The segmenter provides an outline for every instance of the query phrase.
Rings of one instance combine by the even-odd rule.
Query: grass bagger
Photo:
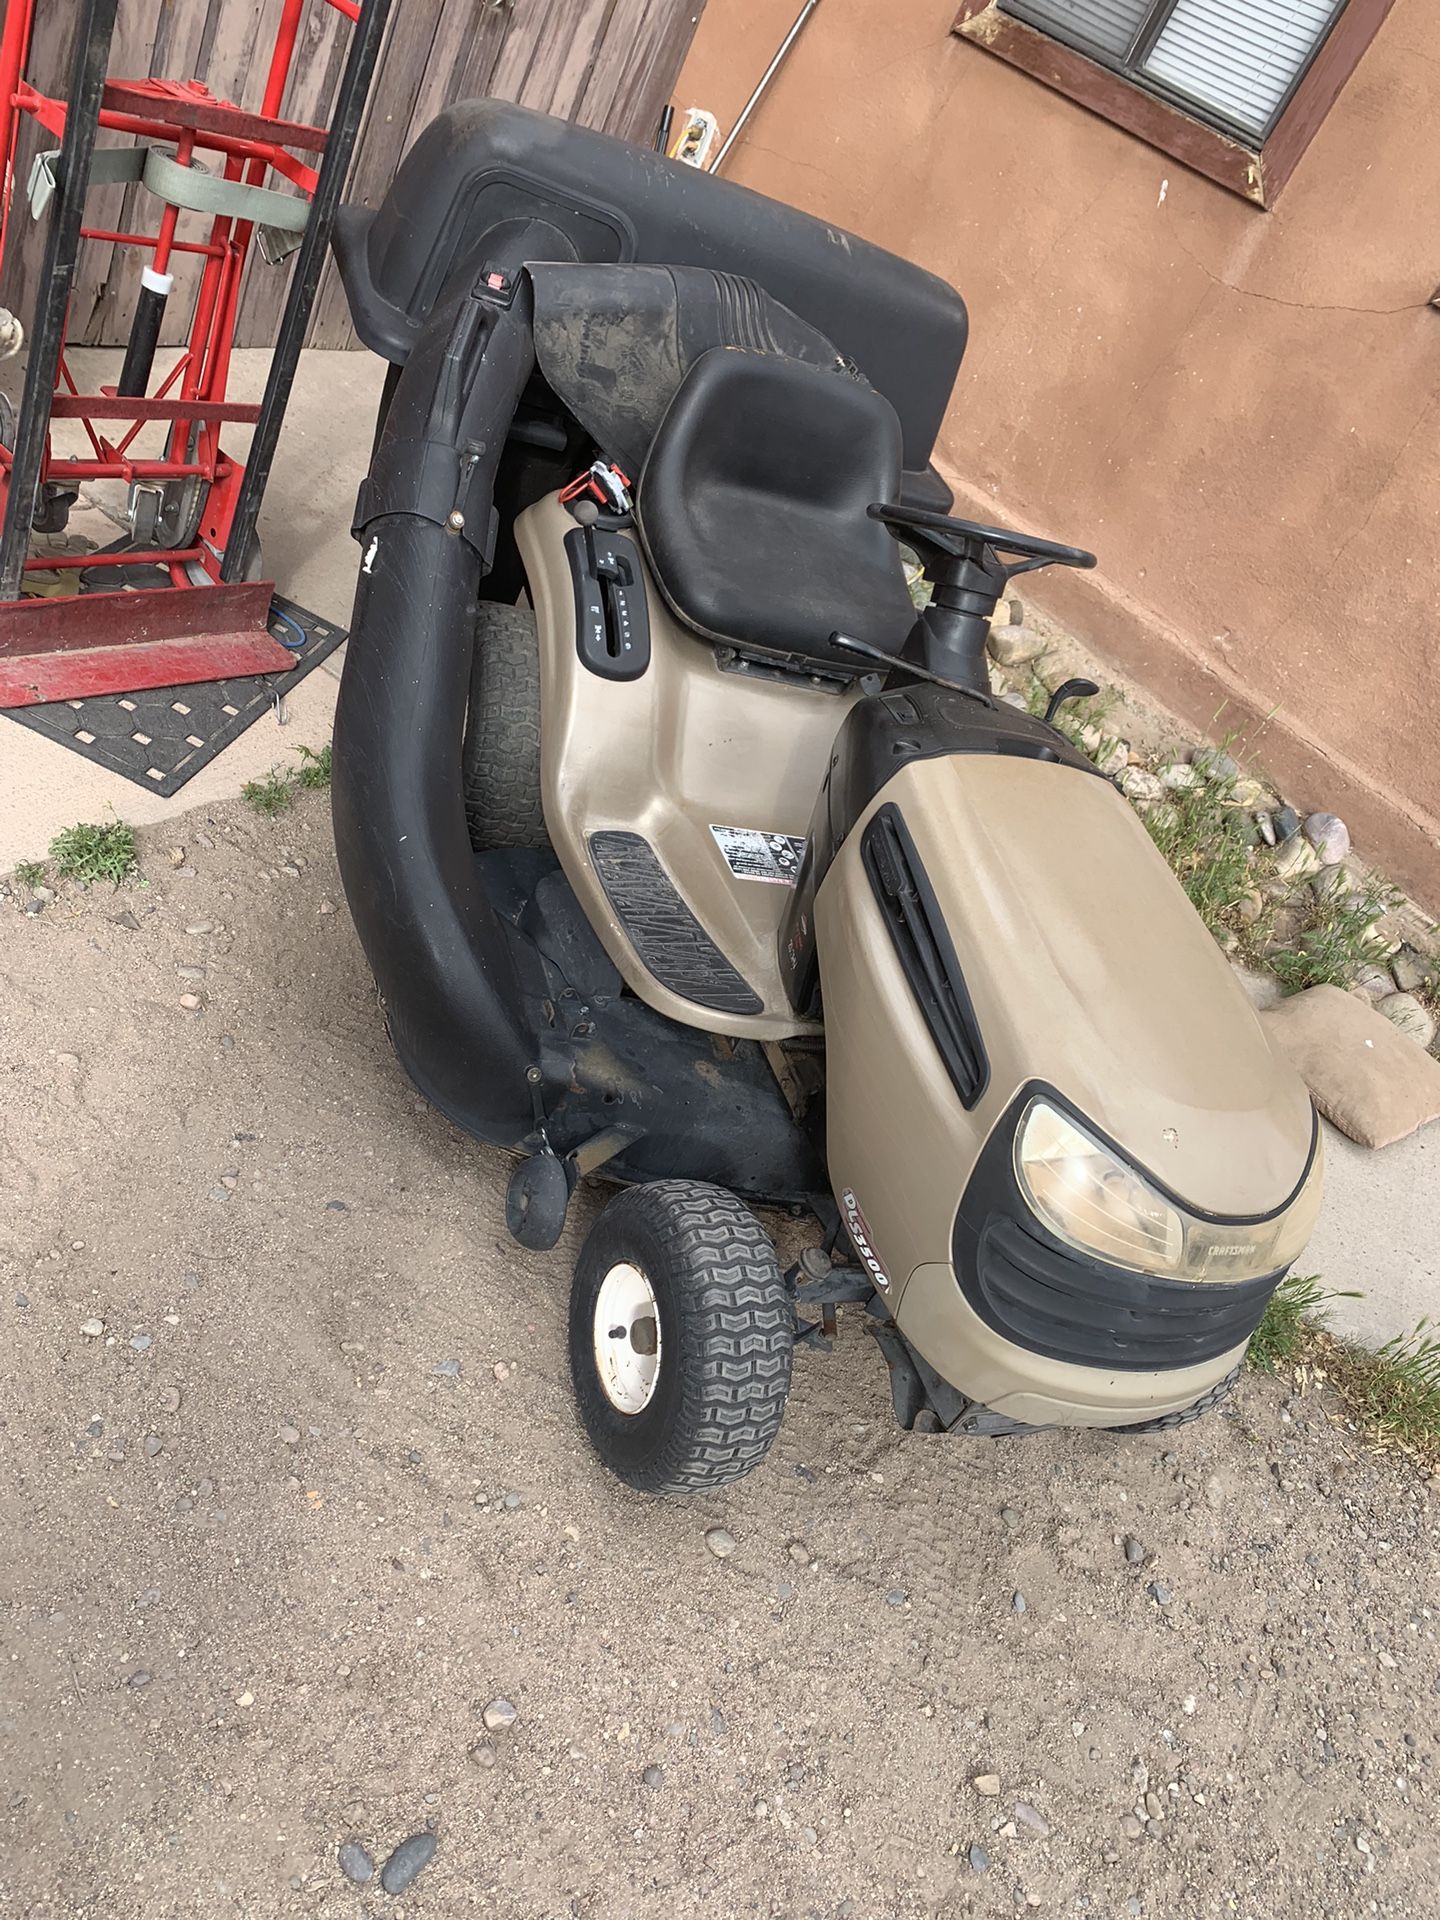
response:
[[[1044,539],[957,519],[930,456],[967,339],[962,300],[936,277],[807,215],[639,148],[489,100],[450,108],[419,138],[378,210],[342,209],[333,239],[360,338],[391,363],[372,464],[356,509],[361,571],[334,741],[334,825],[344,885],[401,1063],[425,1097],[468,1134],[517,1153],[506,1218],[523,1246],[553,1247],[581,1177],[620,1183],[583,1244],[570,1291],[570,1359],[583,1423],[602,1460],[634,1487],[664,1493],[718,1486],[755,1466],[779,1429],[796,1341],[822,1341],[842,1303],[865,1309],[905,1428],[998,1436],[1063,1425],[1139,1431],[1189,1420],[1224,1396],[1271,1293],[1307,1239],[1320,1199],[1316,1114],[1128,802],[1050,721],[991,697],[984,656],[990,614],[1017,572],[1094,557]],[[784,1272],[754,1206],[781,1206],[816,1222],[815,1242]],[[920,558],[933,598],[916,614],[900,543]]]

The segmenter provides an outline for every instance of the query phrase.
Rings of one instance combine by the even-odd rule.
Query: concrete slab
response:
[[[1412,1330],[1424,1316],[1440,1320],[1440,1124],[1434,1124],[1379,1152],[1355,1145],[1325,1123],[1326,1193],[1318,1228],[1299,1264],[1300,1271],[1315,1272],[1329,1288],[1360,1290],[1361,1298],[1332,1303],[1331,1324],[1333,1331],[1372,1347]]]
[[[369,353],[303,353],[259,528],[266,567],[286,595],[339,623],[348,623],[359,553],[348,532],[358,482],[366,471],[384,365]],[[285,724],[266,716],[172,797],[164,800],[20,726],[0,718],[0,872],[22,859],[42,857],[55,833],[74,822],[118,817],[136,825],[154,824],[237,795],[242,785],[279,764],[292,764],[296,745],[319,746],[330,736],[343,649],[297,686],[284,702]],[[231,390],[241,398],[260,398],[269,358],[265,351],[249,350],[235,354]],[[120,355],[96,351],[71,356],[82,381],[114,380]],[[236,426],[225,437],[238,455],[247,449],[250,429]],[[116,507],[122,489],[96,487],[91,492]],[[6,363],[6,387],[18,389],[17,363]]]

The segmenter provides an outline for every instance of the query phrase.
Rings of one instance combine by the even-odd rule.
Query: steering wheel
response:
[[[917,536],[916,546],[928,545],[940,554],[961,560],[981,560],[984,547],[997,554],[1017,554],[1025,557],[1000,567],[1005,579],[1055,563],[1087,570],[1096,566],[1096,556],[1086,550],[1030,535],[993,527],[894,502],[870,505],[868,515],[895,532]]]

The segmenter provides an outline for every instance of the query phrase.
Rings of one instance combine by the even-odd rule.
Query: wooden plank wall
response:
[[[695,30],[705,0],[392,0],[391,16],[345,197],[351,203],[375,205],[418,132],[452,100],[492,94],[648,143]],[[120,0],[110,71],[118,77],[200,78],[217,96],[258,109],[282,0]],[[88,241],[81,252],[68,337],[77,344],[121,345],[127,337],[145,253],[124,245]],[[350,26],[325,0],[308,0],[283,111],[288,118],[325,124],[338,80]],[[240,306],[237,345],[270,345],[284,298],[289,266],[271,267],[253,254]],[[50,0],[40,6],[27,76],[44,89],[63,94],[75,13],[68,0]],[[43,228],[22,210],[12,224],[15,237],[0,285],[0,302],[28,316],[43,245]],[[153,230],[159,205],[137,185],[96,190],[87,198],[86,224],[120,231]],[[338,280],[328,266],[318,296],[309,343],[331,348],[355,345]],[[178,254],[165,338],[173,343],[185,336],[199,274],[199,256]],[[22,192],[35,148],[51,143],[27,122],[16,169]],[[198,215],[181,215],[180,237],[203,239],[209,221]],[[101,144],[129,144],[124,136],[103,134]]]

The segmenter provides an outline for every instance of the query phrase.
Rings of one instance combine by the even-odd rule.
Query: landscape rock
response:
[[[988,1871],[990,1864],[990,1860],[986,1851],[977,1844],[972,1844],[968,1851],[968,1859],[971,1867],[977,1874],[982,1874]]]
[[[1294,809],[1287,806],[1280,808],[1273,813],[1273,820],[1277,841],[1282,844],[1300,832],[1300,817]]]
[[[1184,762],[1178,762],[1163,769],[1159,777],[1162,784],[1166,789],[1177,792],[1192,789],[1200,784],[1201,776],[1192,765]]]
[[[1401,1032],[1417,1042],[1421,1047],[1428,1048],[1436,1036],[1436,1019],[1412,992],[1396,992],[1375,1001],[1375,1010],[1386,1018]]]
[[[393,1895],[408,1888],[433,1857],[436,1850],[436,1839],[433,1833],[421,1832],[410,1836],[399,1844],[389,1856],[381,1873],[381,1887],[385,1892]]]
[[[1014,1811],[1016,1820],[1019,1824],[1040,1837],[1048,1837],[1051,1830],[1049,1824],[1041,1813],[1030,1804],[1022,1801],[1016,1803]]]
[[[1046,642],[1041,636],[1023,625],[997,625],[991,624],[987,644],[991,658],[1003,667],[1011,668],[1028,663],[1040,657],[1046,651]]]
[[[704,1538],[706,1546],[714,1556],[722,1560],[731,1557],[736,1550],[737,1543],[733,1535],[726,1529],[719,1527],[712,1527],[706,1531]]]
[[[1290,882],[1308,878],[1318,872],[1322,863],[1320,855],[1308,841],[1299,835],[1293,835],[1281,842],[1276,851],[1275,864],[1276,873]]]
[[[1323,902],[1342,899],[1353,891],[1355,886],[1354,877],[1344,865],[1338,864],[1324,867],[1311,883],[1312,891],[1317,899]]]
[[[518,1710],[513,1703],[503,1697],[496,1697],[483,1708],[482,1717],[485,1727],[492,1732],[507,1730],[514,1725],[518,1717]]]
[[[1261,841],[1269,847],[1274,847],[1278,841],[1273,812],[1269,811],[1260,811],[1255,814],[1254,823]]]
[[[1149,805],[1161,800],[1166,789],[1160,777],[1142,767],[1128,767],[1118,775],[1118,784],[1121,791],[1136,805]]]
[[[1144,1563],[1146,1556],[1146,1550],[1142,1542],[1132,1535],[1126,1535],[1123,1544],[1124,1555],[1128,1565],[1138,1566]]]
[[[374,1875],[374,1860],[363,1845],[352,1839],[344,1842],[339,1849],[337,1857],[340,1868],[345,1877],[357,1885],[366,1885]]]
[[[82,1322],[79,1330],[84,1337],[91,1339],[102,1337],[105,1331],[105,1324],[103,1319],[97,1316],[89,1318]]]
[[[479,1742],[469,1747],[467,1756],[472,1764],[483,1769],[493,1769],[497,1763],[497,1752],[493,1745],[488,1742]]]
[[[1338,816],[1324,812],[1317,812],[1309,815],[1304,824],[1304,835],[1326,866],[1338,865],[1349,854],[1351,844],[1349,830]]]
[[[1241,770],[1238,764],[1230,754],[1219,748],[1200,748],[1194,755],[1191,763],[1199,773],[1209,780],[1217,782],[1233,782],[1240,777]]]
[[[1377,1000],[1389,996],[1399,985],[1398,979],[1393,979],[1391,970],[1372,964],[1366,964],[1359,969],[1352,983],[1352,988],[1372,1000]]]
[[[658,1764],[653,1763],[646,1766],[642,1773],[642,1784],[649,1788],[655,1789],[663,1785],[665,1776],[663,1767]]]
[[[973,1777],[972,1784],[974,1790],[983,1797],[998,1797],[1001,1790],[1001,1784],[1000,1777],[992,1772]]]
[[[1403,992],[1414,992],[1422,988],[1440,983],[1440,963],[1418,952],[1411,946],[1403,946],[1392,961],[1390,969],[1396,988]]]

